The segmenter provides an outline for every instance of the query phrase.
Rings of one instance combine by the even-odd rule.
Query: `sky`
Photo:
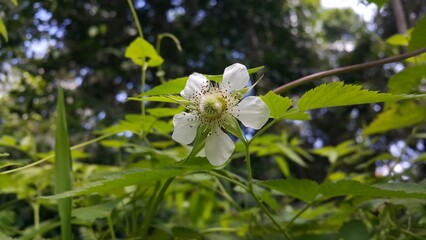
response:
[[[322,7],[327,8],[351,8],[364,19],[365,22],[372,22],[373,19],[377,11],[377,6],[374,4],[369,4],[367,5],[360,3],[360,0],[321,0],[321,3]]]

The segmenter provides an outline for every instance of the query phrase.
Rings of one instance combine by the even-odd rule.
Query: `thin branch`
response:
[[[369,68],[382,65],[389,63],[396,62],[418,55],[422,53],[426,52],[426,47],[414,51],[396,56],[378,60],[349,66],[339,68],[323,71],[303,77],[281,86],[273,90],[273,92],[278,93],[283,93],[300,85],[319,79],[330,76],[335,75],[346,73]]]

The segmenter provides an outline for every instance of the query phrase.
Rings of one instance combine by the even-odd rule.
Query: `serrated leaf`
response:
[[[391,44],[389,45],[400,46],[407,46],[408,44],[408,39],[406,35],[402,34],[396,34],[394,35],[393,35],[387,39],[386,38],[386,43]]]
[[[391,77],[388,82],[388,86],[389,92],[398,94],[403,93],[413,93],[418,92],[418,87],[421,82],[426,76],[426,65],[419,65],[415,66],[407,67],[401,71]]]
[[[411,35],[408,47],[407,46],[407,51],[414,51],[421,48],[426,47],[426,16],[423,16],[422,18],[417,21],[411,33]]]
[[[148,185],[153,184],[157,181],[176,176],[185,174],[188,170],[176,169],[135,169],[137,168],[123,171],[119,173],[115,173],[103,178],[102,180],[94,181],[74,190],[51,196],[45,196],[41,198],[50,199],[59,199],[67,197],[84,195],[94,193],[104,193],[114,189],[131,185],[140,184]]]
[[[138,37],[132,42],[126,50],[125,55],[125,57],[129,58],[136,64],[142,66],[143,66],[146,62],[149,67],[155,67],[161,65],[164,61],[164,59],[160,56],[158,54],[153,46],[148,42],[144,39],[140,37]]]
[[[334,82],[330,83],[323,84],[307,92],[302,96],[298,102],[298,108],[304,111],[307,110],[330,107],[354,105],[389,101],[393,101],[400,100],[406,97],[402,95],[395,95],[387,93],[380,93],[376,91],[372,91],[361,89],[361,86],[357,85],[346,84],[345,86],[343,82]]]
[[[286,194],[290,196],[295,198],[300,199],[306,202],[311,202],[315,199],[319,192],[319,184],[311,180],[305,179],[297,179],[291,178],[289,179],[281,179],[277,180],[259,181],[257,182],[258,184],[275,190]]]
[[[60,194],[64,192],[72,190],[72,163],[71,156],[69,139],[68,135],[66,117],[64,99],[62,88],[58,87],[57,112],[56,126],[55,149],[54,176],[54,186],[55,194]],[[72,238],[71,234],[71,222],[72,198],[64,198],[62,199],[58,199],[58,206],[61,224],[61,238],[65,240]]]
[[[270,116],[273,118],[278,118],[278,119],[283,117],[288,109],[292,106],[292,101],[291,99],[287,97],[283,97],[274,93],[270,90],[266,95],[262,96],[260,96],[263,101],[268,107],[270,110]]]
[[[0,34],[2,35],[6,42],[8,42],[8,35],[6,27],[2,19],[0,17]]]
[[[295,108],[293,108],[283,114],[282,118],[284,119],[293,120],[303,120],[301,121],[311,120],[311,115],[307,112],[299,110],[301,109]]]
[[[371,122],[366,128],[364,128],[363,134],[366,135],[374,134],[384,132],[409,126],[422,122],[426,119],[426,107],[422,105],[418,105],[414,102],[410,101],[400,105],[392,105],[390,109],[386,110],[378,115],[378,117]]]
[[[328,182],[321,185],[319,191],[325,198],[340,196],[352,195],[356,196],[379,197],[409,198],[426,198],[426,192],[424,184],[417,184],[413,183],[407,185],[403,183],[396,184],[374,185],[370,185],[364,184],[358,181],[352,180],[342,180],[337,182]]]

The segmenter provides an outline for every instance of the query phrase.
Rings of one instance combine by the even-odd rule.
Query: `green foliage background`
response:
[[[402,1],[408,26],[414,29],[398,34],[392,5],[384,1],[365,1],[383,6],[370,27],[350,9],[322,9],[318,0],[287,1],[133,1],[143,29],[143,37],[158,53],[157,64],[165,60],[159,68],[149,68],[146,73],[146,95],[153,101],[146,104],[147,116],[141,117],[141,101],[125,101],[126,97],[141,100],[141,68],[126,57],[126,49],[139,35],[129,6],[126,1],[70,0],[39,1],[21,0],[0,2],[0,63],[0,170],[4,172],[42,160],[42,164],[0,176],[0,239],[17,238],[24,239],[59,238],[60,232],[56,199],[73,196],[72,233],[75,239],[141,238],[148,235],[153,239],[282,239],[281,233],[275,228],[253,196],[257,196],[261,203],[285,229],[291,239],[422,239],[426,237],[425,181],[425,99],[413,95],[425,93],[425,54],[397,63],[326,78],[298,87],[279,96],[269,91],[293,80],[326,69],[365,62],[425,47],[426,5],[422,0]],[[230,164],[222,169],[213,169],[203,157],[194,157],[181,164],[176,162],[187,156],[188,148],[174,143],[169,136],[173,130],[171,117],[184,109],[172,104],[154,102],[166,99],[158,95],[179,93],[191,72],[202,72],[217,82],[225,67],[237,61],[249,67],[265,66],[252,71],[253,82],[263,76],[254,89],[270,107],[274,125],[265,133],[252,141],[250,148],[254,189],[243,188],[250,185],[245,168],[244,145],[238,141]],[[57,96],[58,84],[64,88],[67,125],[72,151],[74,191],[53,195],[55,183],[52,155],[55,146]],[[161,196],[161,186],[170,185],[150,225],[145,225],[155,196]],[[247,135],[253,136],[254,132],[244,130]]]

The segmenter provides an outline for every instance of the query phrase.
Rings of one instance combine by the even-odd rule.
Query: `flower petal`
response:
[[[176,114],[173,118],[174,131],[172,135],[172,138],[176,141],[183,144],[190,144],[194,139],[196,135],[197,129],[200,124],[200,122],[196,117],[194,114],[184,112],[182,113]]]
[[[211,131],[210,135],[206,138],[205,153],[207,158],[210,163],[214,166],[218,166],[222,165],[229,159],[233,152],[235,147],[230,137],[219,128],[221,127],[217,127]]]
[[[254,96],[250,96],[245,98],[234,107],[231,110],[231,114],[241,121],[244,126],[256,129],[260,129],[269,119],[270,111],[266,104],[262,101],[260,97]]]
[[[209,82],[207,78],[203,75],[199,73],[194,73],[189,76],[185,88],[181,91],[180,95],[186,99],[189,100],[200,97],[203,91],[207,91],[209,87]]]
[[[224,71],[223,78],[222,82],[219,83],[220,88],[228,92],[229,93],[233,91],[239,90],[243,88],[248,85],[249,79],[249,74],[247,68],[243,65],[239,63],[236,63],[232,65],[227,67]]]

